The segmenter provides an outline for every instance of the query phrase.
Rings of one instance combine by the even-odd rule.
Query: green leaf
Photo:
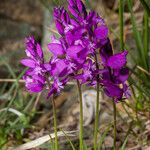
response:
[[[108,126],[105,131],[102,135],[98,143],[98,150],[100,150],[101,147],[107,134],[108,133],[110,128],[111,128],[112,124]]]
[[[131,29],[133,29],[133,33],[137,48],[138,52],[138,60],[140,64],[141,65],[146,69],[147,69],[147,65],[144,52],[143,47],[142,40],[140,34],[139,30],[138,32],[136,21],[135,18],[133,14],[132,5],[132,1],[130,0],[126,1],[128,2],[128,6],[131,16],[131,20],[133,28]]]
[[[121,148],[119,149],[121,150],[125,150],[125,146],[126,146],[128,139],[128,135],[125,139],[125,140]]]
[[[66,138],[70,144],[72,148],[72,150],[75,150],[75,148],[72,142],[65,132],[65,130],[64,132],[61,128],[61,130],[64,134]]]
[[[83,150],[88,150],[87,145],[83,140]]]

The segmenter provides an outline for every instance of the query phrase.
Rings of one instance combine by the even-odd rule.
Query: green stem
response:
[[[81,86],[78,80],[77,81],[78,91],[79,95],[80,107],[80,131],[79,135],[80,145],[80,150],[83,150],[83,112],[82,99],[82,95]]]
[[[56,118],[57,120],[56,115],[56,109],[55,105],[54,96],[52,99],[53,113],[54,121],[54,125],[55,139],[55,150],[58,150],[58,143],[57,130],[57,122]]]
[[[97,148],[97,138],[98,130],[99,116],[99,84],[97,81],[97,92],[96,105],[96,112],[95,119],[94,132],[94,150],[98,149]]]
[[[113,150],[116,150],[116,105],[113,99],[113,103],[114,115],[114,137]]]
[[[58,142],[57,129],[57,123],[56,110],[55,103],[54,96],[53,94],[52,101],[53,112],[54,122],[54,126],[55,140],[55,150],[58,150]],[[49,80],[47,75],[47,78],[46,78],[49,89],[51,89],[51,85]]]
[[[123,4],[124,6],[123,0],[119,0],[119,19],[120,33],[120,47],[122,52],[124,49],[124,39],[123,41],[124,36],[123,25],[124,27],[123,18]]]
[[[100,108],[99,101],[99,87],[100,89],[99,82],[99,74],[97,77],[97,91],[96,106],[96,113],[95,117],[94,132],[94,150],[98,149],[97,148],[97,139],[98,131],[99,117],[99,106]],[[95,55],[96,66],[97,70],[99,68],[97,58]]]

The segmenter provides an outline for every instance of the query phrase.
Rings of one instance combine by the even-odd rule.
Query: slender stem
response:
[[[99,84],[99,74],[97,77],[97,91],[96,106],[96,112],[95,117],[94,132],[94,150],[98,149],[97,148],[97,137],[98,131],[99,117],[99,106],[100,108],[99,101],[99,87],[100,89]],[[97,58],[95,55],[96,66],[97,70],[99,68]]]
[[[113,99],[113,103],[114,115],[114,137],[113,150],[116,150],[116,105]]]
[[[77,79],[77,83],[79,95],[80,107],[80,131],[79,135],[80,143],[80,150],[83,150],[83,112],[82,99],[82,95],[81,86],[78,80]]]
[[[123,4],[124,6],[123,0],[119,0],[119,19],[120,33],[120,47],[122,52],[124,49],[124,39],[123,41],[124,36],[123,25],[124,27],[123,20]]]
[[[58,150],[58,142],[57,129],[57,123],[56,110],[54,97],[53,95],[52,100],[53,113],[54,121],[54,126],[55,140],[55,150]],[[51,89],[51,85],[49,80],[48,77],[46,78],[49,89]]]
[[[98,149],[97,148],[97,137],[98,131],[99,117],[99,84],[97,81],[97,93],[96,106],[96,112],[95,119],[94,132],[94,150]]]
[[[55,139],[55,150],[58,150],[58,142],[57,129],[57,124],[56,111],[55,102],[54,97],[53,95],[52,101],[53,111],[54,121],[54,125]]]

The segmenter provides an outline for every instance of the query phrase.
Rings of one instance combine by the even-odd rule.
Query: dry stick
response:
[[[80,131],[79,135],[80,143],[80,150],[83,150],[83,108],[82,99],[82,95],[81,86],[78,80],[77,81],[78,90],[79,94],[80,106]]]
[[[31,110],[35,110],[37,106],[40,99],[41,93],[39,93],[37,97],[33,106],[33,109]]]
[[[21,80],[13,79],[0,79],[0,82],[16,82],[16,81],[20,83],[24,83],[26,81],[19,79]]]
[[[11,82],[9,83],[13,82],[17,82],[16,81],[20,83],[25,83],[25,80],[19,79],[21,80],[13,79],[0,79],[0,82]],[[77,83],[73,82],[69,82],[66,84],[71,85],[75,85]],[[52,82],[54,81],[49,81],[50,84],[54,83]]]
[[[116,150],[116,104],[114,100],[113,99],[113,103],[114,115],[114,137],[113,150]]]
[[[138,69],[143,72],[149,76],[150,76],[150,72],[149,72],[143,68],[139,66],[137,66]]]

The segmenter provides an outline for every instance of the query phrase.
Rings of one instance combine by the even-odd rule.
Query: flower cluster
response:
[[[106,94],[111,97],[117,101],[122,99],[123,95],[129,96],[128,87],[125,83],[128,77],[128,70],[129,69],[125,68],[127,51],[113,55],[111,46],[110,41],[108,37],[108,29],[104,21],[98,14],[93,11],[87,12],[85,7],[81,0],[68,0],[68,9],[72,15],[70,17],[68,13],[63,7],[54,8],[54,19],[60,38],[51,37],[51,43],[48,44],[48,47],[52,55],[49,62],[44,62],[43,53],[41,48],[38,43],[36,43],[32,37],[28,37],[26,44],[26,53],[29,58],[22,60],[22,64],[29,67],[23,78],[25,79],[27,89],[32,92],[40,92],[46,84],[46,79],[53,81],[48,96],[59,93],[65,86],[69,80],[79,80],[81,84],[96,86],[97,81],[103,87]],[[100,55],[101,61],[99,64],[96,60],[97,55]],[[100,65],[100,69],[96,66]]]
[[[102,78],[100,82],[103,87],[106,94],[108,96],[112,98],[117,102],[122,99],[123,96],[127,98],[130,96],[130,92],[126,83],[127,78],[128,80],[129,73],[128,69],[125,67],[126,63],[127,62],[126,57],[128,53],[129,52],[125,50],[124,52],[115,54],[113,56],[113,53],[112,48],[110,42],[109,40],[108,43],[100,50],[100,54],[102,61],[103,69],[100,70],[101,74],[101,78]]]
[[[26,39],[26,49],[25,51],[28,58],[22,59],[21,62],[23,65],[29,67],[29,69],[28,69],[23,77],[23,78],[26,82],[26,88],[31,92],[38,92],[42,91],[43,88],[45,84],[46,76],[45,78],[46,70],[44,66],[44,60],[43,53],[42,49],[38,43],[36,43],[33,37],[30,37]]]

